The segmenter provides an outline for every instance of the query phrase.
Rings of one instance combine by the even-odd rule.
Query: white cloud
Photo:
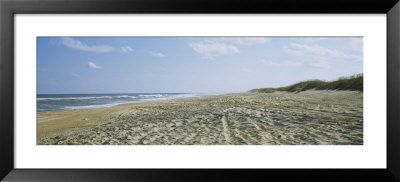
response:
[[[334,49],[325,48],[325,47],[318,45],[311,45],[294,43],[290,43],[290,45],[289,46],[285,46],[283,47],[285,51],[291,54],[298,56],[321,56],[335,58],[347,59],[351,57],[342,52]]]
[[[209,41],[205,43],[204,42],[192,43],[188,45],[195,51],[203,55],[207,58],[209,59],[213,59],[218,56],[229,54],[238,53],[240,52],[236,46],[215,42]]]
[[[238,45],[244,45],[248,46],[256,44],[262,44],[266,43],[270,41],[270,39],[263,37],[239,37],[237,38],[233,37],[231,38],[215,38],[212,40],[216,42],[221,41],[226,42]]]
[[[263,65],[270,66],[303,66],[304,64],[304,62],[302,61],[290,61],[286,60],[282,61],[276,61],[266,60],[262,59],[261,62]]]
[[[266,38],[256,37],[252,37],[254,38],[238,38],[234,39],[234,41],[236,44],[243,45],[249,45],[258,44],[262,44],[266,43],[270,41],[270,39]]]
[[[270,41],[270,39],[263,37],[219,37],[217,38],[211,38],[204,41],[203,42],[191,43],[189,45],[193,50],[205,56],[206,58],[211,59],[215,59],[216,57],[229,54],[240,53],[240,52],[237,46],[248,46],[258,44],[262,44],[266,43]]]
[[[88,66],[93,69],[102,69],[102,67],[97,65],[96,64],[92,62],[88,62]]]
[[[124,46],[126,47],[120,47],[120,52],[123,53],[128,53],[134,50],[129,46]]]
[[[164,54],[159,52],[149,51],[149,54],[155,57],[161,57],[159,58],[164,57],[166,56]]]
[[[71,73],[72,76],[76,77],[80,77],[80,75],[75,73]]]
[[[333,49],[328,48],[318,45],[312,45],[295,43],[291,43],[287,46],[283,46],[283,50],[288,53],[296,56],[300,58],[304,58],[305,63],[311,66],[322,68],[329,68],[332,63],[332,62],[349,60],[356,61],[363,60],[360,56],[349,54]]]
[[[60,38],[52,42],[63,45],[67,47],[83,51],[99,53],[105,53],[114,51],[114,48],[108,45],[94,46],[89,46],[82,42],[71,38],[65,37],[64,38]]]

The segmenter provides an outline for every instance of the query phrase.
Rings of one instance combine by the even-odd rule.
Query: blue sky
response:
[[[347,76],[363,72],[363,42],[362,37],[37,37],[37,88],[39,94],[76,93],[154,93],[158,92],[199,93],[220,93],[243,92],[256,88],[275,87],[286,86],[301,81],[313,79],[334,80],[342,76]]]

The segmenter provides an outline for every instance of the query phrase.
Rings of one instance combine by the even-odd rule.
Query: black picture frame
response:
[[[206,0],[81,0],[0,0],[0,106],[0,179],[7,181],[223,181],[227,180],[254,181],[400,181],[400,117],[399,106],[400,102],[399,95],[400,62],[399,58],[400,50],[400,3],[396,0],[388,0],[384,1],[372,0],[305,0],[301,1],[285,0],[222,0],[216,1]],[[314,14],[327,13],[369,13],[387,14],[387,163],[387,169],[14,169],[14,14],[61,13],[76,14],[99,13],[192,13],[232,13],[236,14],[249,13],[310,13]]]

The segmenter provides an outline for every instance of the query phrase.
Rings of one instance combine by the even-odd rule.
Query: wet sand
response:
[[[279,92],[271,93],[248,93],[207,96],[179,99],[126,104],[105,108],[54,111],[37,113],[37,145],[44,145],[179,145],[363,145],[363,92],[349,91],[319,91],[311,90],[298,93]]]

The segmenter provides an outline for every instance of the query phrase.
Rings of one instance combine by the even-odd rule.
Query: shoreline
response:
[[[117,103],[112,103],[95,105],[75,106],[67,106],[63,109],[58,109],[43,111],[37,111],[37,113],[49,112],[54,111],[71,110],[90,109],[103,108],[107,108],[116,106],[124,104],[140,103],[156,101],[168,100],[179,99],[197,97],[207,96],[216,95],[223,95],[226,93],[218,94],[213,94],[201,95],[205,93],[161,93],[164,94],[187,94],[185,95],[191,94],[191,96],[175,97],[170,97],[154,99],[142,100],[133,101],[129,101]],[[44,94],[45,95],[103,95],[101,94]],[[154,94],[152,93],[123,93],[123,95],[130,94]],[[120,95],[120,93],[114,93],[112,94],[105,94],[108,95]],[[43,94],[39,94],[39,95],[43,95]],[[80,99],[76,99],[74,100],[78,100]]]
[[[363,127],[363,116],[362,111],[363,93],[355,91],[316,91],[311,90],[298,93],[279,92],[273,93],[233,93],[158,100],[121,104],[109,107],[82,109],[58,110],[37,113],[37,145],[43,145],[178,145],[235,145],[302,144],[327,144],[362,145]]]
[[[190,98],[202,97],[211,96],[215,96],[213,95],[197,95],[195,96],[179,98],[169,98],[154,100],[139,101],[135,101],[123,103],[119,103],[111,104],[110,106],[106,106],[98,105],[100,107],[94,107],[88,106],[90,108],[78,108],[64,109],[45,111],[41,112],[37,112],[37,114],[42,113],[52,112],[63,111],[69,111],[86,110],[96,109],[107,108],[115,107],[117,106],[129,104],[143,103],[154,102],[163,101],[176,100]],[[227,95],[225,94],[216,94],[216,96],[223,95]],[[82,107],[86,107],[87,106],[82,106]],[[97,105],[92,105],[95,106]],[[229,94],[231,94],[230,92]]]

